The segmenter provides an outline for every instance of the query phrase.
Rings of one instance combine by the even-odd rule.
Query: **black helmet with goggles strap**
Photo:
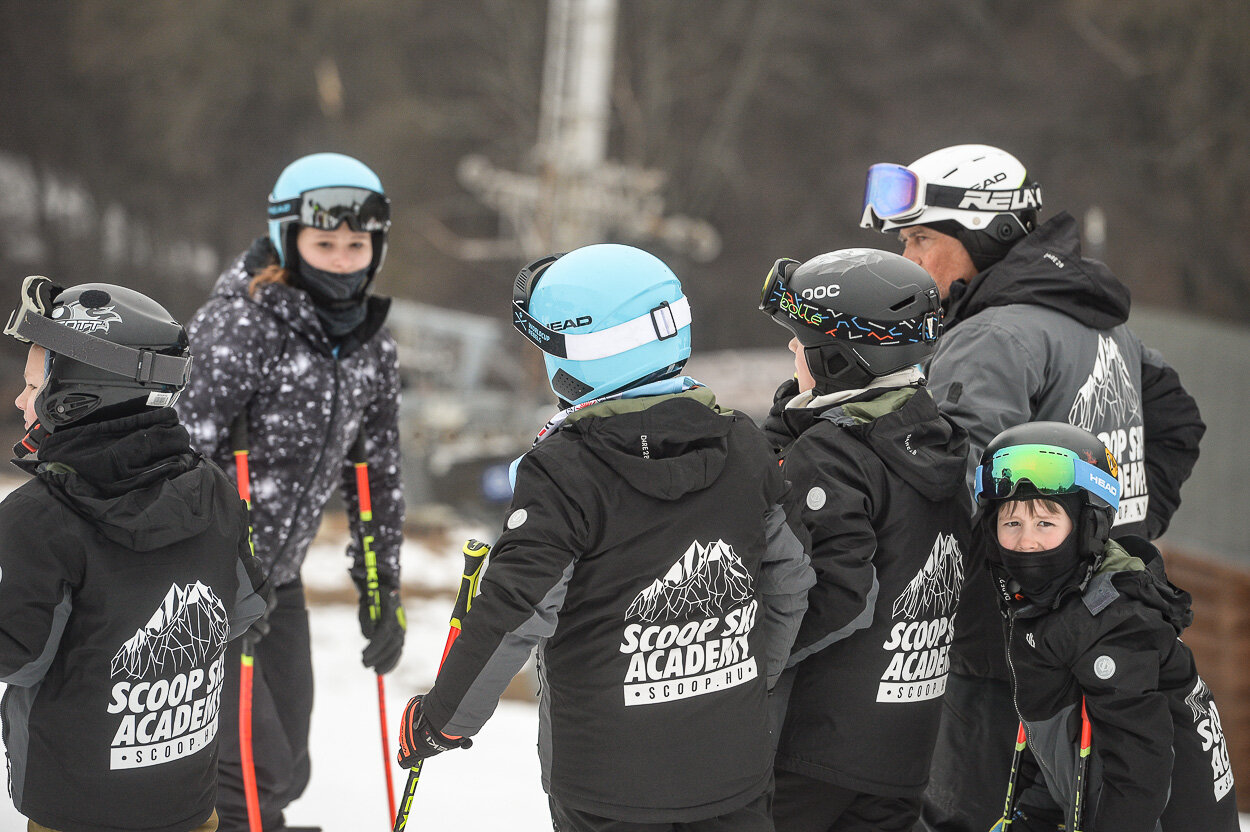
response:
[[[4,333],[22,341],[38,345],[48,350],[47,377],[35,401],[35,409],[44,428],[50,432],[72,424],[104,408],[126,405],[136,408],[172,406],[189,379],[191,359],[186,331],[165,309],[150,298],[126,287],[93,282],[62,290],[44,276],[29,276],[23,281],[21,302],[9,317]]]

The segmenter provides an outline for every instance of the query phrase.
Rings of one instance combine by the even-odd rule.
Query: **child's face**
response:
[[[812,390],[815,385],[815,381],[808,367],[804,353],[804,348],[797,338],[792,338],[787,347],[794,353],[795,361],[795,376],[798,382],[800,393]]]
[[[1045,551],[1056,548],[1066,539],[1073,529],[1072,520],[1062,508],[1041,500],[1005,501],[999,508],[996,524],[998,541],[1003,548],[1019,552],[1030,552]]]
[[[29,350],[24,372],[24,386],[22,391],[15,400],[15,404],[23,413],[26,430],[32,427],[38,419],[34,407],[34,402],[38,393],[44,382],[45,360],[46,351],[43,347],[32,344]]]
[[[372,261],[372,238],[370,232],[354,232],[345,222],[332,231],[308,227],[301,228],[297,236],[297,249],[302,260],[314,268],[337,274],[346,274],[359,271],[369,266]]]

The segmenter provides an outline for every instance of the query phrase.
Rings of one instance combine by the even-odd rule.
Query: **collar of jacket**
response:
[[[606,417],[628,413],[637,413],[648,409],[665,400],[676,398],[689,398],[719,413],[728,414],[733,412],[720,408],[712,391],[706,387],[701,386],[682,392],[648,396],[610,399],[570,413],[566,420],[566,424],[572,424],[588,417]]]

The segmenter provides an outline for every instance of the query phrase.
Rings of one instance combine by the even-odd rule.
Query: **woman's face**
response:
[[[360,271],[370,265],[373,257],[372,238],[370,232],[353,232],[345,222],[332,231],[308,227],[301,228],[297,236],[297,249],[301,259],[314,268],[331,273],[344,274]]]
[[[34,405],[35,399],[45,380],[45,349],[38,345],[32,344],[29,350],[24,372],[24,386],[22,391],[15,400],[15,405],[23,412],[25,429],[30,429],[38,420]]]
[[[805,357],[804,348],[796,337],[790,340],[788,347],[795,356],[795,376],[798,382],[800,393],[812,390],[815,386],[815,381],[810,371]]]
[[[1060,508],[1039,500],[1005,501],[999,509],[996,525],[998,541],[1003,548],[1019,552],[1039,552],[1057,548],[1073,530],[1073,523],[1067,513]]]

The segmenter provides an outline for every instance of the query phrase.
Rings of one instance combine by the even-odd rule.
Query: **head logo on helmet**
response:
[[[543,351],[549,383],[558,398],[572,406],[679,373],[690,354],[690,309],[677,278],[661,260],[646,252],[628,245],[595,244],[538,260],[520,271],[514,284],[513,303],[514,327]]]
[[[370,277],[375,276],[384,262],[390,219],[390,204],[377,175],[367,166],[355,158],[337,153],[317,153],[297,159],[285,168],[278,178],[269,197],[268,214],[269,237],[278,255],[280,265],[294,272],[298,258],[294,235],[305,225],[332,231],[345,221],[353,231],[366,231],[372,234],[373,257],[370,267]]]

